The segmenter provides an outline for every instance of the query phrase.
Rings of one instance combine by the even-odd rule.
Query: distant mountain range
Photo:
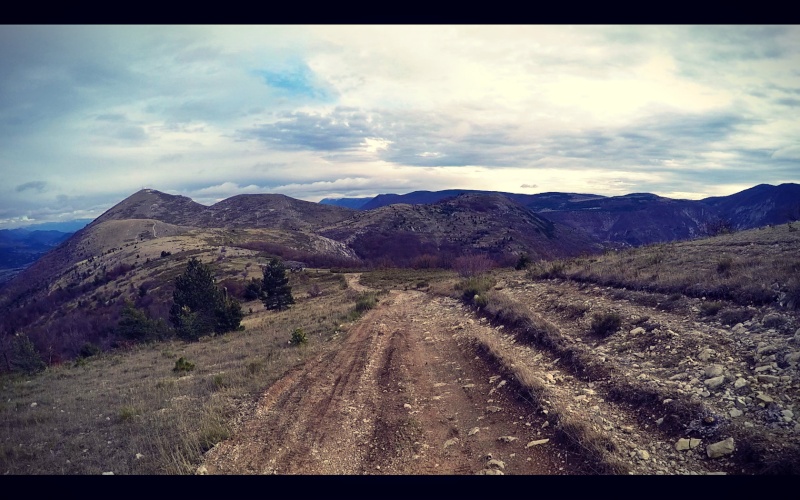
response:
[[[392,204],[432,204],[451,197],[465,194],[488,194],[505,196],[547,219],[587,232],[597,241],[637,245],[691,238],[713,233],[715,228],[726,227],[735,231],[771,224],[780,224],[800,219],[800,184],[788,183],[776,186],[762,184],[732,195],[694,200],[671,199],[647,193],[637,193],[612,197],[591,194],[559,193],[524,194],[468,190],[418,191],[402,195],[394,194],[383,194],[370,198],[323,199],[320,203],[343,206],[360,210],[371,210]]]
[[[54,231],[0,230],[0,247],[16,253],[6,259],[18,274],[0,287],[0,337],[25,330],[40,349],[52,349],[55,354],[75,355],[84,341],[109,343],[125,299],[131,300],[155,317],[166,318],[174,281],[189,257],[198,256],[214,264],[232,294],[258,272],[258,264],[273,256],[309,263],[310,267],[446,267],[471,254],[484,254],[502,266],[514,265],[522,253],[533,261],[600,253],[606,249],[691,238],[731,230],[786,223],[800,218],[800,184],[783,184],[779,186],[760,185],[730,196],[696,200],[675,200],[645,193],[613,197],[571,193],[522,194],[455,190],[377,196],[361,204],[362,209],[303,201],[278,194],[240,194],[207,207],[188,198],[147,189],[134,193],[73,234]]]

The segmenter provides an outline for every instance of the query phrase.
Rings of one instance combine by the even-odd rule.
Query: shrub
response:
[[[479,308],[483,308],[487,306],[489,302],[487,295],[483,294],[484,295],[475,295],[473,298],[473,302],[475,306]]]
[[[126,301],[125,306],[120,315],[120,319],[117,325],[117,331],[125,339],[142,342],[146,342],[163,339],[169,336],[167,326],[161,319],[157,320],[150,319],[144,311],[136,308],[132,302]]]
[[[721,302],[713,301],[709,301],[701,303],[700,307],[702,315],[707,316],[714,316],[723,308],[723,304]]]
[[[378,300],[376,294],[373,292],[366,292],[359,295],[356,300],[355,309],[358,313],[362,313],[367,311],[373,308],[377,305]]]
[[[473,254],[459,257],[453,261],[452,267],[457,273],[463,277],[472,277],[489,271],[494,265],[493,261],[485,254]]]
[[[91,357],[101,353],[100,347],[90,342],[86,342],[81,348],[79,352],[79,356],[85,358]]]
[[[322,290],[318,284],[314,282],[308,290],[308,294],[309,298],[313,298],[321,296],[323,294]]]
[[[718,261],[716,269],[718,274],[729,274],[731,269],[733,265],[733,260],[730,256],[725,256]]]
[[[532,262],[530,258],[527,253],[522,253],[517,260],[515,266],[515,270],[522,270],[527,268]]]
[[[300,328],[296,328],[291,335],[291,343],[297,345],[305,345],[308,341],[307,337],[304,331]]]
[[[480,295],[488,291],[495,284],[495,280],[487,276],[481,277],[471,277],[455,285],[456,290],[462,290],[462,300],[467,303],[472,303],[473,299],[475,295]]]
[[[188,361],[185,358],[181,357],[175,362],[175,365],[172,371],[179,374],[186,373],[193,370],[195,368],[195,364]]]
[[[12,350],[11,365],[14,370],[30,374],[39,372],[45,369],[46,365],[40,356],[33,343],[26,334],[16,334],[12,341]]]
[[[603,313],[595,314],[591,323],[591,330],[594,334],[605,338],[616,332],[621,326],[622,321],[620,315],[612,312],[613,313]]]
[[[257,299],[261,296],[263,280],[252,278],[250,282],[246,286],[244,294],[244,299],[249,301]]]
[[[720,321],[724,324],[729,325],[733,325],[747,321],[753,317],[753,312],[746,309],[727,309],[718,314],[718,316]]]

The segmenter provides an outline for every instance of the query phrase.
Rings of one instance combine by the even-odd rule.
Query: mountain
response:
[[[352,209],[360,209],[368,202],[374,198],[372,197],[363,197],[359,198],[324,198],[318,203],[322,204],[339,206]]]
[[[783,184],[776,186],[763,184],[729,196],[708,198],[701,200],[681,200],[662,197],[649,193],[636,193],[611,197],[589,194],[549,192],[531,195],[489,191],[464,190],[418,191],[405,194],[381,194],[361,206],[359,210],[371,210],[395,204],[433,204],[445,199],[462,194],[502,195],[523,205],[544,217],[575,229],[586,231],[598,241],[636,246],[646,244],[680,240],[710,234],[710,227],[723,222],[738,230],[783,223],[800,219],[800,184]]]
[[[777,186],[761,185],[734,195],[703,200],[674,200],[643,192],[614,197],[569,193],[545,193],[534,195],[459,191],[421,192],[401,199],[433,203],[391,204],[367,210],[307,202],[276,194],[238,195],[207,207],[190,199],[147,189],[133,194],[60,243],[57,235],[43,233],[31,238],[22,231],[5,231],[5,240],[50,245],[50,250],[0,288],[0,339],[19,331],[26,332],[39,350],[51,353],[51,361],[75,356],[86,341],[107,347],[116,340],[115,327],[126,299],[155,318],[166,318],[175,280],[192,256],[212,264],[220,281],[235,296],[240,296],[248,280],[259,277],[260,267],[275,256],[319,268],[393,266],[446,267],[458,257],[475,253],[485,254],[501,265],[512,266],[523,252],[534,261],[598,253],[607,248],[681,239],[705,234],[707,225],[727,217],[737,228],[765,221],[784,222],[797,215],[800,203],[796,183]]]
[[[500,194],[484,194],[467,193],[445,198],[436,203],[415,205],[395,204],[374,209],[355,212],[352,218],[320,231],[323,235],[348,244],[361,259],[372,260],[388,258],[401,265],[408,265],[425,254],[451,258],[466,253],[477,252],[486,253],[500,259],[510,259],[521,253],[528,253],[534,258],[549,258],[595,252],[603,249],[583,231],[554,223],[537,215],[522,205]]]
[[[769,224],[780,224],[800,219],[800,185],[792,183],[786,183],[776,186],[761,184],[726,197],[713,197],[702,200],[703,203],[717,210],[720,217],[730,221],[735,229],[746,229],[763,226]]]

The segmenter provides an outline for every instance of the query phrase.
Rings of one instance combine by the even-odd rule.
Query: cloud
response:
[[[520,185],[520,188],[527,188],[529,189],[536,188],[539,186],[536,184],[524,184]]]
[[[47,183],[43,181],[32,181],[16,186],[15,191],[18,192],[22,192],[28,190],[34,190],[40,193],[44,191]]]

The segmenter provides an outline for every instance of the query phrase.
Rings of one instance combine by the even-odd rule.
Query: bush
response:
[[[244,299],[249,301],[257,299],[261,297],[263,280],[252,278],[250,282],[246,286],[244,294]]]
[[[96,345],[90,342],[86,342],[81,348],[79,352],[79,357],[86,358],[91,357],[97,355],[101,353],[101,349]]]
[[[487,295],[483,294],[484,295],[475,295],[473,298],[473,302],[475,306],[479,308],[483,308],[487,306],[489,302]]]
[[[376,294],[372,292],[366,292],[359,295],[356,300],[355,311],[362,313],[374,308],[377,304],[378,300]]]
[[[600,313],[594,315],[591,325],[591,330],[594,334],[604,338],[609,336],[616,332],[621,326],[622,321],[620,315],[612,312],[613,313]]]
[[[155,320],[149,318],[145,312],[136,308],[132,302],[126,301],[125,306],[120,315],[120,319],[117,325],[117,331],[124,339],[142,342],[146,342],[164,339],[169,336],[167,325],[161,319]]]
[[[460,257],[454,260],[452,267],[457,273],[463,277],[472,277],[487,272],[493,267],[494,263],[489,257],[484,254],[474,254]]]
[[[308,341],[307,337],[305,333],[301,328],[297,328],[292,332],[291,339],[291,343],[295,345],[305,345]]]
[[[702,315],[707,316],[714,316],[723,308],[723,304],[721,302],[713,301],[709,301],[701,303],[700,307]]]
[[[725,274],[729,274],[731,269],[733,265],[733,260],[730,256],[725,256],[718,261],[716,269],[717,273],[725,275]]]
[[[12,368],[16,371],[20,371],[25,373],[32,374],[43,371],[47,366],[40,356],[33,343],[26,334],[16,334],[12,341],[12,353],[11,362]]]
[[[515,269],[518,270],[522,270],[527,268],[532,262],[530,258],[526,253],[521,253],[515,265]]]
[[[456,290],[462,290],[462,300],[466,303],[471,304],[476,295],[482,295],[495,285],[495,280],[487,276],[482,277],[471,277],[455,285]]]
[[[318,284],[314,283],[315,284],[312,284],[308,291],[308,297],[311,298],[315,298],[320,296],[323,294],[322,290]]]
[[[195,364],[188,361],[185,358],[181,357],[175,362],[175,365],[172,371],[179,374],[186,373],[193,370],[195,368]]]

